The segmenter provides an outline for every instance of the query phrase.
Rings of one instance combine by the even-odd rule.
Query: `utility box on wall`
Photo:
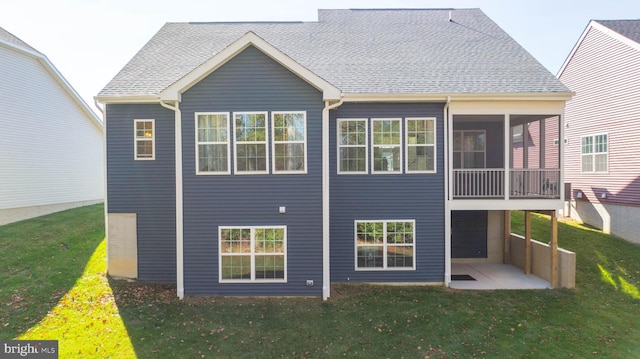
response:
[[[138,274],[137,259],[137,215],[134,213],[113,213],[108,215],[107,262],[107,270],[108,274],[114,277],[127,278],[137,278]]]

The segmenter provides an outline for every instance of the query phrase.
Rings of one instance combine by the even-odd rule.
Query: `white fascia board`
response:
[[[534,101],[530,100],[524,101],[510,101],[506,100],[502,101],[487,101],[483,100],[473,101],[456,101],[451,99],[449,108],[451,113],[455,115],[494,115],[498,114],[529,115],[549,115],[551,116],[564,114],[565,100],[542,101],[544,100]]]
[[[589,30],[592,26],[594,22],[592,19],[587,26],[583,31],[580,37],[574,45],[574,46],[567,57],[559,70],[556,76],[559,80],[562,75],[566,67],[570,61],[573,57],[578,48],[580,47]]]
[[[95,96],[93,99],[102,104],[145,104],[154,103],[159,104],[161,101],[158,96]]]
[[[343,98],[344,102],[445,102],[449,99],[451,101],[566,101],[572,99],[574,92],[559,92],[557,93],[498,93],[494,94],[488,93],[477,93],[479,94],[467,93],[419,94],[351,94],[347,93],[343,94]]]
[[[455,199],[449,201],[449,206],[450,210],[558,210],[563,208],[564,202],[562,199],[511,199],[507,200],[501,199],[471,199],[467,200],[463,199]]]
[[[569,63],[580,46],[591,29],[595,29],[620,42],[640,52],[640,43],[637,42],[597,22],[596,20],[591,20],[585,29],[569,54],[565,60],[562,66],[558,72],[557,77],[560,78]]]
[[[60,84],[60,85],[70,97],[79,107],[82,112],[103,132],[103,122],[87,104],[70,84],[44,54],[32,50],[9,42],[4,40],[0,39],[0,45],[35,59],[42,64],[43,67],[53,76],[54,80]]]
[[[617,32],[594,20],[592,20],[590,24],[591,27],[600,31],[604,33],[614,39],[619,41],[628,46],[640,52],[640,43],[637,42]]]
[[[341,97],[341,91],[337,88],[288,56],[253,32],[249,32],[240,38],[180,79],[168,87],[160,93],[160,99],[164,101],[180,101],[181,94],[190,88],[241,52],[250,46],[254,46],[271,58],[316,88],[323,92],[323,100],[339,100]]]

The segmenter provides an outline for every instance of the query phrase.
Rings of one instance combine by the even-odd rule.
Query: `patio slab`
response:
[[[499,264],[470,264],[466,263],[462,264],[452,264],[452,275],[469,275],[476,280],[451,280],[450,287],[454,289],[474,290],[523,289],[546,289],[550,288],[550,283],[543,279],[532,274],[527,275],[520,269],[511,265]]]

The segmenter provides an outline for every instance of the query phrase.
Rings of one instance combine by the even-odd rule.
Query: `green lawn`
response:
[[[560,247],[577,252],[577,288],[572,290],[508,291],[458,291],[437,287],[397,287],[354,285],[334,285],[331,300],[324,302],[318,298],[219,298],[189,297],[182,301],[175,298],[175,287],[163,285],[151,285],[108,279],[105,275],[102,206],[96,205],[0,227],[0,234],[0,339],[59,339],[61,358],[125,358],[129,357],[152,358],[331,358],[472,358],[521,357],[544,358],[573,357],[640,357],[640,247],[571,222],[559,224]],[[533,215],[533,238],[548,239],[548,220]],[[522,214],[514,214],[514,229],[521,228]]]

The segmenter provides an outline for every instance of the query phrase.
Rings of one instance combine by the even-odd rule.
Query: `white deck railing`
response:
[[[560,169],[511,169],[510,176],[511,197],[520,198],[560,198]]]
[[[504,169],[455,169],[453,172],[453,181],[454,197],[459,198],[495,198],[504,197]]]
[[[455,169],[453,172],[453,194],[454,198],[501,198],[505,197],[505,169]],[[511,169],[509,178],[510,182],[509,196],[515,198],[560,198],[560,169]]]

